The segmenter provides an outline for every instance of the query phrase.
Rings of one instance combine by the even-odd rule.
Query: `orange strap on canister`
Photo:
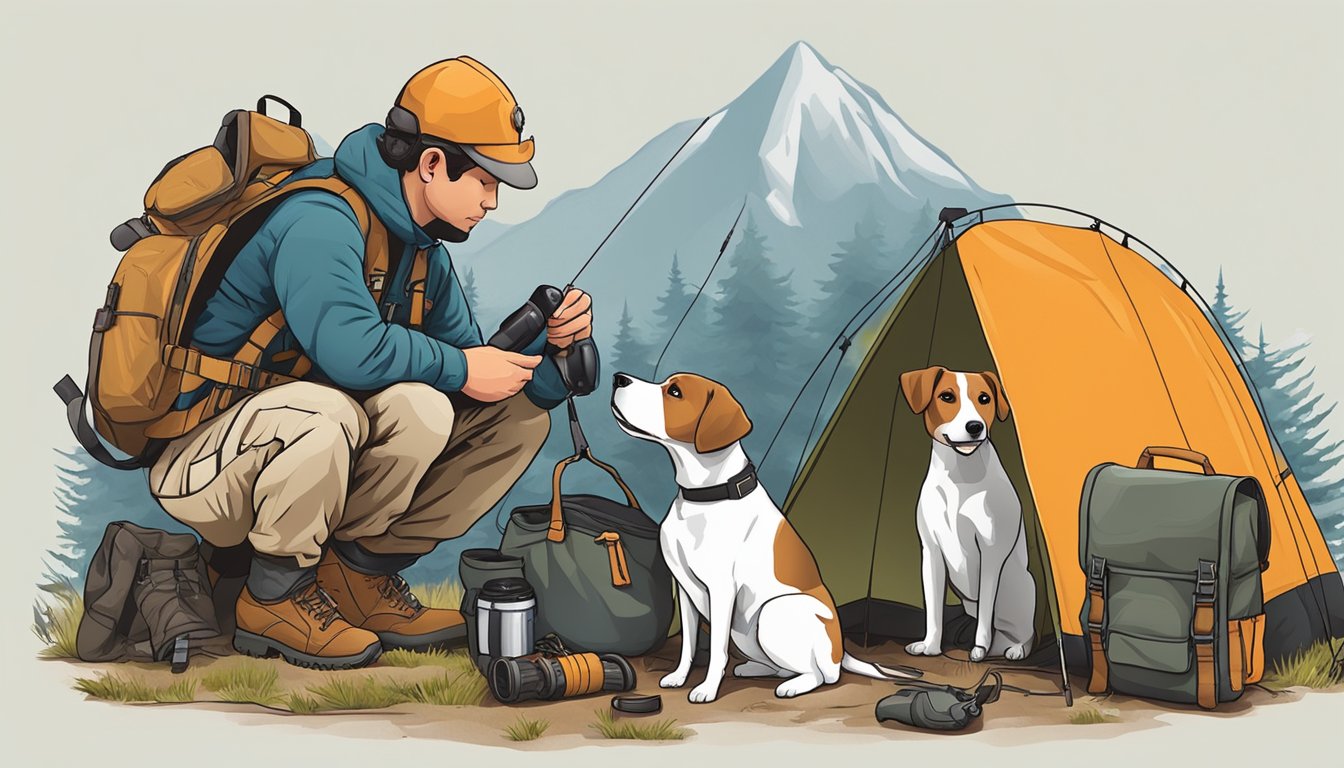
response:
[[[581,696],[601,691],[604,685],[604,673],[601,659],[594,653],[581,653],[561,656],[555,658],[565,675],[565,697]]]

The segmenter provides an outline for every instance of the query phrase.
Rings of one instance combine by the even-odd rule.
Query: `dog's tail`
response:
[[[902,665],[890,667],[860,660],[845,652],[842,657],[841,666],[844,671],[880,680],[909,680],[921,678],[924,672],[916,668]]]

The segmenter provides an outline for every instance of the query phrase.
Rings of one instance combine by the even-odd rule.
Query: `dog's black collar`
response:
[[[756,489],[759,484],[754,465],[749,461],[747,466],[740,472],[730,478],[725,483],[712,486],[696,488],[687,488],[678,486],[683,500],[695,502],[709,502],[741,499]]]

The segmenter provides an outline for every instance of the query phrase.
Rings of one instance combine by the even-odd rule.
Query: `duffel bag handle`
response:
[[[625,494],[629,506],[637,510],[642,510],[633,493],[620,476],[616,469],[596,459],[586,447],[579,452],[558,462],[553,472],[551,510],[551,520],[547,537],[552,542],[563,542],[565,535],[565,526],[562,507],[561,482],[564,471],[572,463],[585,459],[607,472]]]
[[[1154,457],[1161,457],[1174,459],[1202,465],[1204,475],[1212,475],[1216,474],[1209,458],[1204,454],[1193,450],[1175,447],[1150,446],[1144,449],[1136,463],[1136,469],[1152,469],[1154,465]]]

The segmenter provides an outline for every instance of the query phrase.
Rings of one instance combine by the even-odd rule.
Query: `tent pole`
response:
[[[1073,706],[1073,695],[1067,669],[1063,641],[1062,623],[1060,614],[1053,573],[1053,565],[1050,561],[1049,552],[1043,543],[1039,514],[1035,514],[1034,537],[1036,539],[1037,549],[1048,569],[1046,591],[1048,605],[1055,633],[1061,673],[1061,685],[1067,708]],[[1033,510],[1037,509],[1033,498]]]
[[[1033,535],[1041,561],[1047,571],[1042,575],[1047,579],[1046,588],[1047,604],[1056,638],[1056,643],[1059,659],[1062,691],[1067,708],[1073,707],[1073,694],[1071,684],[1069,680],[1063,643],[1064,636],[1053,571],[1049,553],[1044,541],[1039,511],[1033,495],[1032,501],[1033,517]],[[1021,447],[1019,442],[1019,452]]]

